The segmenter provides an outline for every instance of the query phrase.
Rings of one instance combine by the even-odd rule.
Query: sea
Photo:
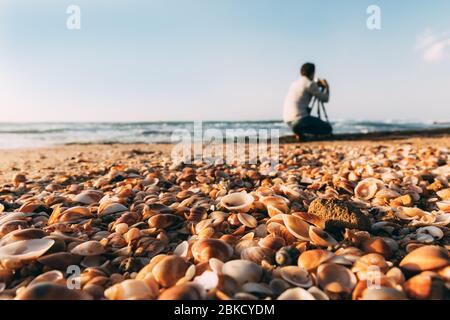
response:
[[[267,131],[268,135],[277,133],[281,136],[291,135],[290,129],[281,121],[248,121],[230,122],[209,121],[200,123],[186,122],[155,122],[77,123],[0,123],[0,149],[29,148],[70,144],[113,143],[176,143],[184,133],[192,134],[192,140],[200,137],[194,134],[194,128],[201,128],[203,134],[210,129],[215,129],[211,132],[221,132],[224,136],[230,132],[235,136],[257,134],[263,130]],[[450,127],[450,122],[392,120],[384,121],[352,120],[338,120],[332,122],[334,133],[365,133],[385,131],[416,130]]]

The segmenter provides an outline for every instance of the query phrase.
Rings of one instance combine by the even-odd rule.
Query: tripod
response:
[[[316,106],[317,106],[317,112],[318,118],[322,120],[322,113],[324,114],[326,122],[329,123],[330,123],[326,110],[324,103],[321,101],[316,97],[314,97],[310,108],[310,115]]]

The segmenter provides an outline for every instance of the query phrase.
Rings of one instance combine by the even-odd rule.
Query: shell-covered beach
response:
[[[0,160],[0,298],[5,299],[125,299],[198,300],[202,299],[237,300],[362,300],[448,299],[450,286],[450,136],[435,138],[419,138],[390,141],[347,141],[280,144],[280,161],[275,170],[269,171],[266,164],[181,164],[173,162],[170,155],[172,145],[133,144],[127,145],[75,145],[33,149],[3,150]]]

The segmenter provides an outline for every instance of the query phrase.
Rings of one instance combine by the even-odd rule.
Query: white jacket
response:
[[[284,101],[283,121],[286,123],[292,122],[309,115],[308,107],[310,103],[313,96],[317,97],[320,101],[325,102],[329,101],[329,91],[323,92],[321,91],[317,83],[312,81],[305,76],[301,76],[299,79],[292,83],[290,87],[287,95]]]

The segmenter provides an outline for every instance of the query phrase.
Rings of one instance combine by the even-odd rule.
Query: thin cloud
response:
[[[416,49],[420,51],[425,62],[436,62],[445,60],[450,59],[450,31],[447,31],[440,34],[435,33],[431,29],[427,29],[421,34],[417,38],[416,45]]]

